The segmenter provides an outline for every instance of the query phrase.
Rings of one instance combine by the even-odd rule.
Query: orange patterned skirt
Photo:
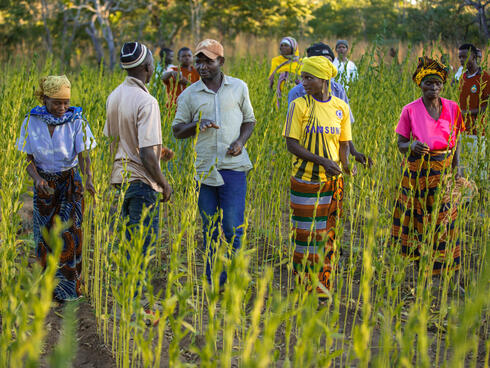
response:
[[[296,273],[304,272],[307,278],[310,272],[317,272],[320,281],[325,288],[330,289],[331,260],[334,253],[335,228],[342,211],[343,187],[343,178],[341,177],[323,183],[305,183],[291,176],[291,194],[292,226],[292,241],[294,246],[293,265]],[[318,293],[322,291],[317,288]]]
[[[453,154],[449,151],[431,151],[428,155],[420,156],[409,156],[403,174],[400,192],[395,206],[392,230],[393,246],[401,246],[402,254],[416,260],[420,258],[423,253],[428,254],[433,265],[432,274],[440,274],[443,269],[448,268],[459,269],[460,263],[460,245],[455,229],[455,222],[457,214],[457,201],[453,191],[447,189],[451,187]]]

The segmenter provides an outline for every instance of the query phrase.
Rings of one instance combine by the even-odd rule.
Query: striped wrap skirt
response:
[[[43,229],[50,230],[57,215],[62,222],[71,224],[61,234],[63,245],[56,275],[58,283],[54,291],[54,298],[60,301],[77,299],[81,294],[82,246],[83,192],[82,180],[76,167],[66,171],[55,173],[49,173],[38,170],[41,177],[47,181],[49,186],[52,190],[52,194],[44,195],[34,190],[33,205],[33,228],[37,257],[43,267],[46,267],[47,256],[51,251],[49,243],[42,234]]]
[[[446,268],[459,269],[460,263],[460,244],[455,229],[455,223],[457,212],[458,196],[451,190],[452,176],[452,166],[453,154],[449,151],[432,151],[428,154],[423,156],[409,156],[407,160],[403,174],[400,191],[395,205],[391,235],[393,240],[392,245],[401,247],[401,254],[418,261],[423,253],[428,254],[432,267],[432,274],[436,275]]]
[[[332,269],[331,263],[335,248],[335,230],[338,219],[341,215],[343,194],[343,177],[320,183],[306,183],[291,176],[291,193],[290,200],[292,215],[292,243],[294,247],[293,260],[294,271],[298,274],[304,272],[305,278],[309,278],[309,273],[314,272],[318,274],[319,281],[325,288],[330,289],[330,276]],[[318,294],[322,293],[321,289],[317,288]]]

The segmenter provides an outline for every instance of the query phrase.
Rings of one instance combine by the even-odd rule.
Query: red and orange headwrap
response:
[[[446,82],[448,70],[447,66],[446,66],[437,60],[429,58],[425,56],[419,58],[417,69],[414,73],[412,79],[419,87],[424,78],[431,76],[438,76],[444,84]]]

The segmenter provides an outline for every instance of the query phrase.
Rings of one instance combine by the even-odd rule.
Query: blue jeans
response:
[[[246,173],[232,170],[219,170],[225,184],[221,186],[209,186],[202,183],[199,194],[198,205],[203,224],[203,234],[204,248],[208,253],[206,264],[206,274],[208,282],[211,283],[211,273],[213,265],[213,260],[216,249],[210,244],[217,241],[219,233],[218,227],[220,222],[227,242],[233,242],[232,247],[234,252],[240,248],[243,234],[243,230],[246,190]],[[226,270],[220,274],[220,287],[226,282],[227,276]],[[218,218],[218,223],[213,223],[213,218],[219,210],[222,210],[222,218]],[[211,226],[213,228],[210,239],[208,235]]]
[[[136,181],[130,183],[128,189],[125,194],[122,209],[122,216],[128,220],[126,231],[126,237],[130,242],[132,233],[138,233],[143,207],[152,208],[143,221],[143,225],[146,227],[151,226],[146,236],[143,248],[143,253],[146,254],[146,253],[151,241],[152,235],[158,236],[159,218],[159,204],[158,193],[148,185],[142,182]]]

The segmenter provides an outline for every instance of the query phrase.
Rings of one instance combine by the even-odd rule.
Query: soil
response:
[[[101,340],[97,332],[97,327],[94,312],[87,299],[82,299],[79,303],[76,313],[77,323],[77,352],[72,362],[74,368],[109,368],[116,367],[116,363],[108,347]],[[43,361],[41,367],[49,367],[46,359],[59,341],[62,324],[63,306],[54,306],[51,310],[46,320],[47,335],[45,339],[45,345]]]
[[[28,233],[32,231],[32,220],[33,206],[33,202],[32,195],[29,195],[29,193],[22,193],[21,197],[23,204],[22,208],[18,212],[21,219],[21,233]]]

